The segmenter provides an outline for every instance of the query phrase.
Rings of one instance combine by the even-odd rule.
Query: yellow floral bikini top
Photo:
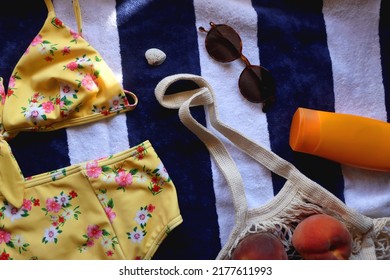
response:
[[[17,207],[21,202],[16,190],[22,188],[24,180],[8,144],[5,140],[14,137],[21,131],[46,131],[84,124],[105,118],[134,109],[138,102],[137,96],[123,88],[99,53],[82,37],[82,24],[80,8],[78,0],[73,0],[73,5],[78,28],[77,32],[70,29],[57,17],[51,0],[45,0],[48,11],[48,16],[43,26],[20,59],[14,69],[10,78],[7,91],[5,90],[0,77],[0,191],[8,200]],[[15,177],[11,182],[6,181],[11,177]]]
[[[0,113],[3,129],[8,136],[13,137],[17,132],[31,130],[36,131],[57,129],[92,122],[125,111],[133,110],[137,102],[135,95],[122,89],[121,84],[117,81],[112,72],[101,56],[82,36],[82,30],[81,15],[78,0],[73,1],[75,14],[78,26],[78,32],[74,32],[69,28],[57,17],[51,0],[45,0],[48,10],[48,16],[42,28],[20,59],[15,68],[10,79],[7,92],[2,94],[0,103],[4,106]],[[131,98],[131,105],[127,99],[126,92]]]

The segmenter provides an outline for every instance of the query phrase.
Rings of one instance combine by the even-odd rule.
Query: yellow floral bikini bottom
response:
[[[150,259],[169,232],[182,222],[175,188],[164,166],[149,141],[146,141],[128,150],[108,157],[27,178],[22,208],[15,208],[0,195],[0,259]]]

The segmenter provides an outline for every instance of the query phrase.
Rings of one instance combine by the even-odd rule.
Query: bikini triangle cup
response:
[[[204,142],[216,164],[224,176],[231,193],[235,214],[235,225],[226,243],[218,254],[217,259],[229,259],[233,250],[246,235],[256,232],[273,232],[283,243],[290,259],[299,259],[300,257],[293,247],[291,240],[294,229],[299,222],[308,216],[318,213],[324,213],[334,216],[346,225],[352,236],[353,244],[351,259],[390,259],[390,217],[374,219],[363,215],[348,207],[340,200],[331,193],[304,175],[290,163],[272,152],[262,147],[230,127],[219,121],[217,108],[212,87],[202,77],[190,74],[179,74],[166,77],[159,82],[155,89],[155,95],[159,103],[164,107],[172,109],[179,109],[179,117],[183,124]],[[204,106],[208,113],[211,125],[240,149],[272,172],[286,179],[286,183],[281,190],[271,201],[260,207],[253,209],[248,209],[243,183],[236,165],[220,139],[210,130],[198,122],[192,117],[190,107],[194,106]],[[189,80],[195,82],[200,88],[172,94],[166,94],[167,88],[179,80]]]

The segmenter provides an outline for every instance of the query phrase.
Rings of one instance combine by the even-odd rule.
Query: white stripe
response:
[[[198,39],[200,58],[201,74],[212,86],[215,92],[221,121],[236,129],[249,138],[267,148],[270,147],[266,116],[262,111],[261,105],[248,102],[241,95],[238,88],[238,77],[246,65],[240,60],[225,64],[213,60],[208,54],[205,48],[205,33],[198,32]],[[212,21],[217,24],[227,24],[235,29],[239,34],[243,42],[243,53],[253,65],[259,65],[259,49],[257,43],[257,14],[251,4],[251,0],[232,1],[217,0],[213,1],[203,0],[194,0],[196,20],[196,28],[202,26],[209,30],[209,22]],[[249,209],[262,205],[273,197],[271,173],[262,166],[238,150],[228,141],[221,137],[231,155],[237,164],[244,182]],[[224,245],[234,224],[234,212],[229,191],[222,175],[216,165],[212,162],[212,168],[218,218],[221,241]]]
[[[332,63],[335,99],[335,112],[347,113],[369,117],[381,120],[386,120],[386,112],[381,67],[379,37],[378,32],[380,8],[380,0],[352,0],[346,1],[324,0],[323,10],[328,40],[328,45]],[[390,215],[390,206],[386,205],[390,198],[390,173],[373,172],[355,168],[342,166],[345,184],[345,198],[346,204],[364,214],[374,216]]]
[[[129,146],[125,114],[121,114],[112,118],[94,123],[70,128],[67,129],[69,155],[71,163],[77,163],[106,156],[127,149]],[[80,0],[83,25],[83,36],[102,56],[105,61],[112,70],[117,79],[122,82],[122,75],[121,60],[119,42],[119,36],[116,21],[116,0]],[[70,1],[59,1],[54,1],[56,14],[66,25],[70,26],[73,30],[77,30],[77,26],[74,15],[72,6]]]

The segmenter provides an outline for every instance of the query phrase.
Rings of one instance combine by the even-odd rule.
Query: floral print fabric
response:
[[[131,93],[129,100],[123,88],[101,56],[80,34],[70,29],[53,12],[49,13],[44,25],[28,47],[15,67],[9,80],[7,90],[0,86],[0,128],[3,127],[12,137],[21,131],[30,130],[51,130],[86,123],[134,109],[137,103],[136,96]]]
[[[172,229],[182,222],[175,189],[170,176],[148,140],[139,145],[119,154],[31,177],[26,179],[25,197],[22,207],[16,208],[0,196],[0,259],[150,259],[161,242]]]

